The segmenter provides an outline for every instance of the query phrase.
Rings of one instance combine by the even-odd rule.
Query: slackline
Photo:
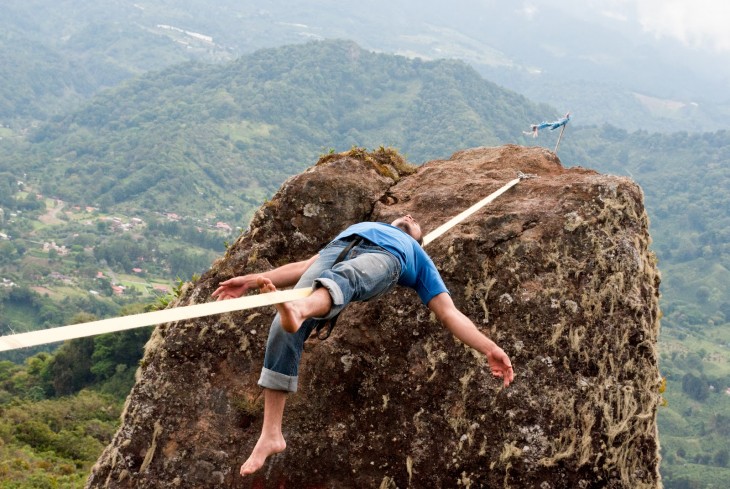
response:
[[[425,246],[432,241],[444,234],[450,229],[476,212],[494,200],[522,180],[528,176],[520,173],[520,176],[509,182],[499,189],[485,198],[427,234],[423,239],[423,246]]]
[[[211,315],[256,308],[295,300],[306,297],[312,293],[312,288],[308,287],[247,296],[237,298],[179,307],[132,315],[106,319],[23,333],[0,336],[0,352],[78,338],[128,330],[142,327],[179,321]],[[485,198],[429,233],[423,239],[423,247],[491,202],[525,178],[530,177],[519,172],[519,176]]]

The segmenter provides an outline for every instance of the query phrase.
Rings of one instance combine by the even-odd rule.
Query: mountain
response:
[[[463,62],[441,60],[432,62],[369,52],[350,42],[326,41],[259,51],[224,65],[184,64],[146,75],[98,95],[82,109],[45,124],[32,134],[26,152],[12,145],[6,164],[42,185],[43,192],[69,201],[109,207],[172,211],[200,216],[211,211],[226,216],[247,214],[287,177],[305,168],[309,161],[331,148],[394,146],[405,152],[414,164],[433,157],[447,157],[454,149],[510,141],[547,109],[483,79]]]

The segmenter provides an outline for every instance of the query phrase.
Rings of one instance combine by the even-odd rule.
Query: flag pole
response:
[[[557,141],[554,152],[555,153],[557,154],[560,143],[563,136],[563,134],[567,125],[568,124],[566,124],[562,126],[562,127]]]
[[[559,146],[561,141],[568,122],[570,121],[570,112],[567,112],[563,120],[559,122],[563,122],[561,129],[555,148],[554,152],[557,156]]]

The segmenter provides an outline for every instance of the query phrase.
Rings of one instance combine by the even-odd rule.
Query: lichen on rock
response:
[[[518,171],[535,174],[427,247],[459,308],[511,355],[517,378],[507,390],[491,377],[486,360],[454,339],[434,318],[412,290],[400,288],[372,302],[353,304],[343,313],[332,336],[327,341],[308,339],[300,371],[300,391],[289,398],[283,424],[288,450],[271,458],[260,472],[243,480],[237,472],[258,438],[262,418],[260,389],[256,386],[273,309],[240,312],[157,326],[149,345],[118,432],[99,460],[86,484],[88,488],[227,487],[413,487],[554,487],[660,488],[656,409],[660,400],[656,345],[659,324],[658,295],[659,280],[640,188],[628,178],[604,175],[582,168],[565,169],[554,154],[541,148],[506,147],[470,149],[411,170],[360,150],[325,157],[316,166],[286,181],[270,202],[259,209],[248,230],[178,301],[179,305],[207,301],[221,280],[309,257],[347,225],[364,220],[388,221],[408,212],[416,217],[428,232],[514,178]]]

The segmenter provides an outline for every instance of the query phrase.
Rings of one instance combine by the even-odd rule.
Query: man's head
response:
[[[414,220],[410,214],[408,214],[393,221],[391,225],[397,227],[414,238],[419,244],[423,245],[423,234],[420,226],[417,221]]]

